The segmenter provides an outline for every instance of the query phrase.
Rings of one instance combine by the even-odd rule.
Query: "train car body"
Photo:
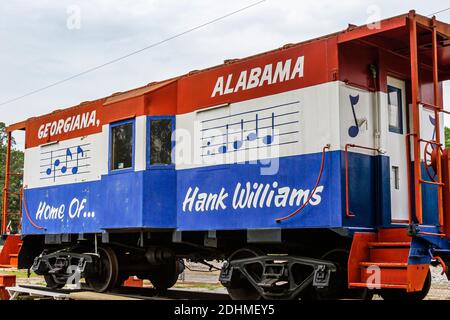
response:
[[[56,268],[45,255],[33,260],[42,250],[55,251],[82,243],[83,250],[90,247],[99,256],[119,256],[115,279],[137,274],[158,283],[165,254],[176,262],[173,270],[181,271],[178,258],[203,259],[228,259],[220,278],[234,297],[293,298],[307,289],[298,283],[280,291],[275,284],[287,276],[280,271],[268,273],[250,265],[259,276],[255,280],[245,270],[252,262],[265,267],[277,265],[264,254],[273,253],[289,254],[285,264],[293,275],[295,266],[311,267],[314,275],[308,283],[323,294],[332,282],[330,274],[337,274],[338,262],[345,266],[345,287],[365,289],[364,262],[382,268],[382,279],[377,288],[390,293],[393,288],[410,296],[426,287],[428,265],[436,258],[427,251],[434,248],[441,261],[449,261],[444,253],[449,249],[450,211],[446,206],[448,163],[440,160],[436,170],[436,158],[447,157],[438,139],[444,140],[443,113],[435,110],[442,105],[442,81],[450,78],[449,25],[411,13],[381,21],[379,27],[362,26],[243,59],[230,60],[221,65],[139,88],[28,120],[9,129],[26,129],[21,232],[25,243],[18,264],[45,273]],[[387,261],[389,253],[375,261],[369,253],[384,243],[396,253],[408,251],[403,261]],[[125,246],[147,250],[144,258],[129,259],[119,253]],[[433,59],[431,43],[435,34],[438,55]],[[433,61],[439,66],[439,80],[435,81]],[[105,283],[93,287],[103,290],[113,284]],[[346,257],[332,258],[341,249]],[[419,170],[413,159],[420,155]],[[247,288],[243,295],[238,294],[241,287]],[[49,282],[58,284],[63,276]],[[129,266],[133,264],[141,266],[135,270]],[[248,249],[251,244],[259,249]]]

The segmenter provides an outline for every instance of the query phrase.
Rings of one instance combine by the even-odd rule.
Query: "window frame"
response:
[[[400,134],[403,134],[403,106],[402,89],[396,87],[392,85],[387,85],[388,111],[388,118],[389,132]],[[396,92],[397,94],[397,99],[398,107],[397,114],[399,121],[399,126],[393,126],[389,123],[389,119],[390,109],[389,111],[390,103],[390,93],[392,92]]]
[[[175,164],[173,161],[173,151],[175,147],[175,142],[172,138],[173,134],[175,130],[175,125],[176,117],[172,115],[165,116],[147,116],[146,127],[146,166],[147,170],[170,170],[175,169]],[[151,159],[151,120],[171,120],[171,157],[172,163],[165,165],[157,164],[153,165],[150,163]]]
[[[131,119],[126,119],[114,122],[109,124],[109,146],[108,155],[109,153],[108,162],[108,170],[109,174],[117,174],[134,171],[135,167],[135,159],[136,133],[136,129],[135,118],[129,118]],[[121,125],[127,124],[132,123],[132,166],[127,168],[119,169],[112,169],[113,159],[112,145],[113,143],[113,129]]]

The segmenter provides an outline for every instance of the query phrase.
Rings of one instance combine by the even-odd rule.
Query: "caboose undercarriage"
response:
[[[184,260],[202,262],[213,268],[206,260],[224,261],[219,280],[226,287],[232,299],[370,299],[374,293],[379,293],[387,297],[410,299],[424,297],[428,291],[430,284],[428,272],[422,286],[414,292],[398,289],[393,296],[391,290],[374,286],[373,290],[352,286],[349,280],[350,254],[356,243],[348,229],[302,229],[280,230],[264,230],[201,232],[155,231],[123,232],[115,232],[99,234],[83,234],[40,236],[25,236],[19,260],[19,268],[27,268],[44,277],[49,287],[58,288],[81,278],[94,290],[104,292],[122,284],[130,275],[150,280],[156,289],[165,290],[176,284],[179,275],[184,269]]]

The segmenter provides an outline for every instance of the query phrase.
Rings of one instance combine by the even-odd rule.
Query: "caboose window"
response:
[[[388,109],[389,131],[392,132],[401,134],[403,133],[402,114],[402,93],[401,89],[392,86],[388,86]]]
[[[133,122],[126,122],[111,126],[111,148],[110,152],[111,156],[111,170],[119,170],[123,169],[132,168],[133,164]]]
[[[171,139],[172,133],[172,119],[164,118],[166,119],[150,119],[150,165],[171,165],[172,163],[171,155],[172,147],[172,143]]]

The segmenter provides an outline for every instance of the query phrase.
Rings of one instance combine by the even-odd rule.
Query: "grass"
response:
[[[28,274],[26,270],[16,270],[0,269],[0,274],[12,275],[16,275],[17,278],[27,278],[28,276]],[[39,277],[39,276],[31,272],[30,277]]]

